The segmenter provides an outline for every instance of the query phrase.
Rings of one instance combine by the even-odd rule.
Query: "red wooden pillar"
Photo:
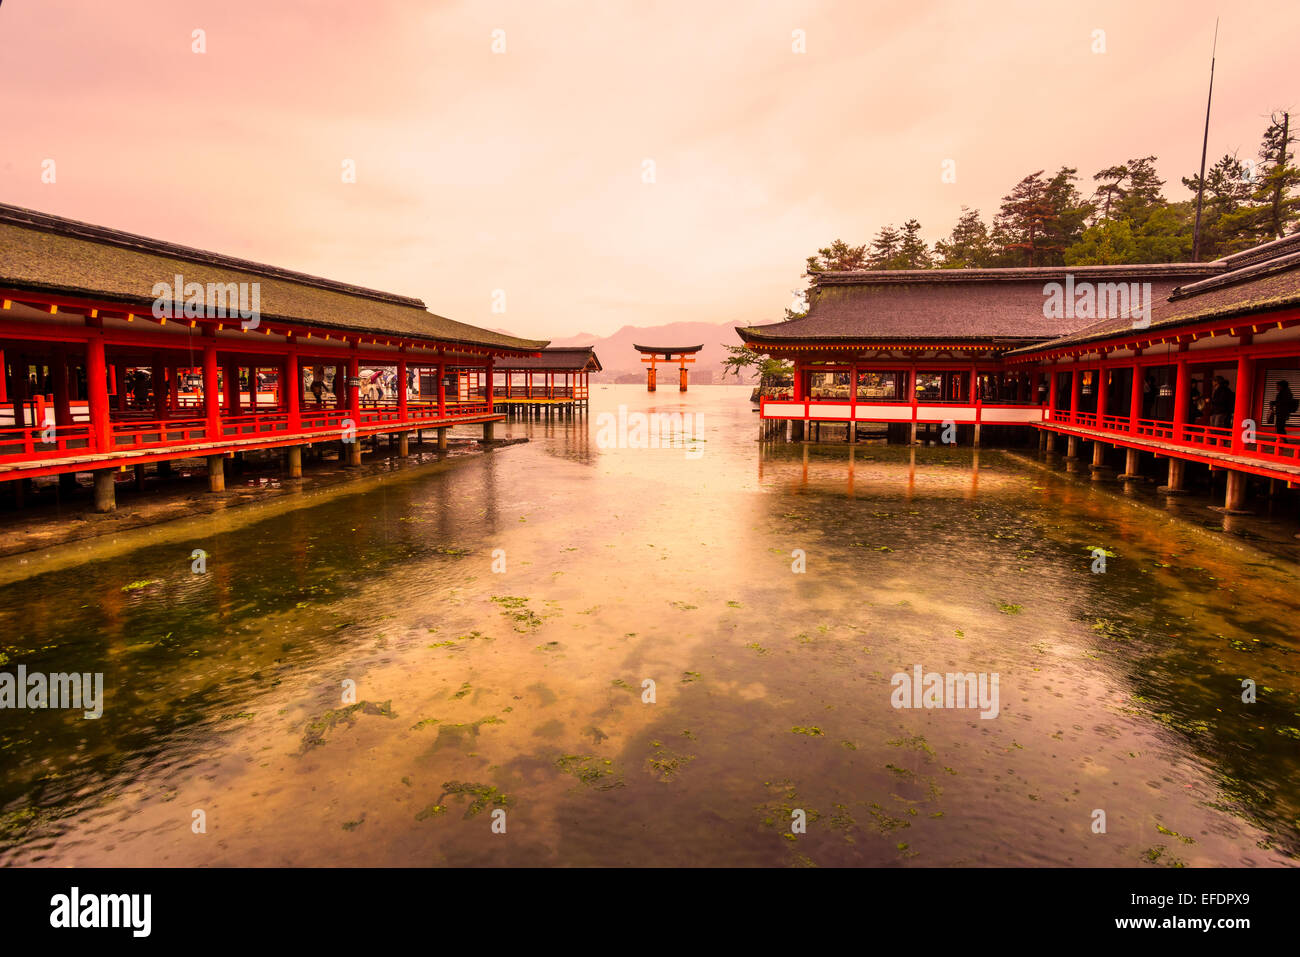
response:
[[[650,361],[649,367],[647,371],[647,391],[652,392],[656,391],[656,360],[652,354]]]
[[[1070,422],[1073,424],[1077,424],[1081,401],[1082,376],[1079,370],[1076,368],[1071,371],[1071,391]]]
[[[1190,390],[1190,367],[1187,358],[1180,357],[1177,362],[1177,366],[1172,423],[1173,429],[1173,440],[1177,442],[1185,441],[1183,430],[1186,424],[1187,412]]]
[[[486,399],[487,397],[487,410],[490,415],[494,410],[494,399],[492,394],[491,383],[494,372],[494,359],[489,357],[486,368],[486,378],[488,385]]]
[[[8,379],[7,368],[4,351],[0,348],[0,404],[8,403],[8,390],[7,385]]]
[[[1107,384],[1108,368],[1103,361],[1099,365],[1096,375],[1097,400],[1096,405],[1096,428],[1103,428],[1103,421],[1107,408]]]
[[[437,392],[438,414],[440,418],[445,418],[447,414],[445,387],[445,366],[442,362],[437,365]]]
[[[227,360],[224,369],[224,384],[226,416],[228,418],[238,415],[240,411],[239,384],[239,368],[237,362],[233,360]]]
[[[1141,417],[1143,380],[1141,366],[1134,362],[1132,370],[1128,431],[1131,434],[1136,434],[1137,424]]]
[[[119,363],[114,365],[114,381],[117,411],[121,412],[127,410],[128,396],[130,388],[125,365]]]
[[[289,431],[294,432],[301,430],[301,412],[302,378],[296,348],[291,348],[283,363],[282,382],[282,388],[285,399]]]
[[[107,384],[107,367],[104,343],[101,336],[95,335],[87,341],[87,394],[93,446],[96,451],[103,452],[112,451]]]
[[[205,338],[203,346],[203,362],[202,371],[204,406],[207,438],[212,439],[219,438],[221,434],[220,391],[217,350],[215,342],[212,338]]]
[[[52,348],[51,369],[52,390],[55,420],[56,426],[64,426],[72,424],[68,377],[68,368],[66,347],[57,345]]]
[[[347,369],[347,380],[345,384],[349,413],[356,425],[360,425],[360,397],[359,378],[360,374],[358,357],[355,353],[348,358]]]
[[[163,419],[167,417],[167,385],[164,367],[155,359],[150,368],[151,379],[154,395],[154,412],[157,419]]]
[[[1058,375],[1054,363],[1049,369],[1048,374],[1049,378],[1048,383],[1048,400],[1049,420],[1054,419],[1053,413],[1057,412],[1058,394]]]
[[[1238,360],[1234,409],[1232,424],[1233,431],[1231,448],[1233,453],[1240,454],[1247,451],[1246,445],[1243,439],[1243,426],[1246,420],[1251,417],[1253,406],[1255,359],[1242,355]]]
[[[15,426],[20,429],[27,429],[26,407],[30,391],[30,382],[28,376],[28,362],[25,354],[20,353],[14,357],[13,368],[13,377],[11,393]]]
[[[406,359],[402,358],[397,361],[397,408],[399,420],[404,421],[408,418],[407,377],[408,372]]]

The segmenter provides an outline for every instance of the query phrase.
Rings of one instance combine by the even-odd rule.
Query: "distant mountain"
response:
[[[591,345],[600,341],[600,337],[594,334],[584,332],[571,337],[563,337],[553,340],[551,345],[559,347],[568,346],[574,347]]]
[[[694,322],[676,322],[649,327],[625,326],[609,336],[602,337],[586,334],[554,340],[553,345],[593,345],[603,367],[603,373],[592,377],[594,381],[613,382],[620,376],[637,376],[637,381],[643,381],[645,367],[633,345],[691,346],[703,344],[703,348],[696,356],[696,362],[689,367],[692,383],[721,382],[723,360],[728,356],[722,344],[741,345],[734,329],[737,322],[708,323]]]
[[[644,366],[640,360],[640,354],[632,347],[636,344],[660,346],[685,346],[704,345],[690,368],[691,382],[701,384],[722,382],[723,361],[728,355],[722,344],[741,345],[740,340],[734,330],[738,322],[719,323],[679,322],[647,327],[625,326],[611,335],[602,337],[587,332],[551,340],[551,346],[593,346],[603,366],[603,372],[592,376],[592,381],[614,382],[617,378],[636,376],[635,381],[644,381]],[[500,334],[515,335],[511,330],[492,329]]]

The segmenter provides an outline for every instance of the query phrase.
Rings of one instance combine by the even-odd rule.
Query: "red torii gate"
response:
[[[656,363],[661,361],[669,363],[676,362],[679,367],[679,391],[686,392],[688,387],[688,371],[686,366],[695,362],[694,355],[702,349],[703,344],[686,347],[663,347],[638,345],[634,344],[634,348],[642,355],[641,361],[647,365],[647,391],[652,392],[656,391],[657,377]]]

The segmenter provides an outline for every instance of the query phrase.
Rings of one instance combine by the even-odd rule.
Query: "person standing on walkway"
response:
[[[1235,396],[1226,379],[1222,376],[1216,376],[1214,380],[1215,386],[1210,399],[1211,411],[1211,418],[1210,423],[1212,427],[1225,428],[1229,427],[1234,406]]]
[[[1274,424],[1278,435],[1287,435],[1286,427],[1289,417],[1295,414],[1300,402],[1293,394],[1289,384],[1286,380],[1278,380],[1275,398],[1270,404],[1270,419]]]

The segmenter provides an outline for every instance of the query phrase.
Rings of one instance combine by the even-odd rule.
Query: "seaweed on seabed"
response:
[[[357,713],[395,718],[391,705],[391,698],[381,704],[364,701],[339,709],[328,710],[319,718],[309,723],[304,732],[301,751],[305,752],[324,743],[325,735],[336,726],[341,723],[351,726],[355,721]]]

